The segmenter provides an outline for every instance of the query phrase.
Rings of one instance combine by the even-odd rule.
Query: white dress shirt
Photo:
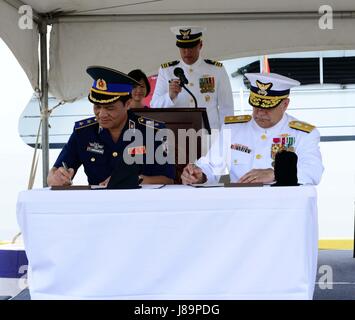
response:
[[[178,78],[174,74],[174,69],[178,67],[182,68],[189,82],[187,88],[196,96],[198,107],[206,107],[211,128],[217,129],[221,128],[225,116],[234,115],[233,97],[230,82],[226,71],[222,64],[218,63],[215,65],[207,62],[200,57],[194,64],[188,65],[181,61],[174,65],[165,67],[160,67],[157,81],[154,93],[151,102],[151,108],[185,107],[194,107],[194,102],[191,96],[183,89],[174,100],[171,100],[169,94],[169,80]],[[211,86],[206,88],[206,84],[210,84]]]

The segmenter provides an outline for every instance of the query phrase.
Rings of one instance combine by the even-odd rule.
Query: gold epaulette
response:
[[[210,64],[218,67],[222,67],[223,65],[221,62],[208,59],[203,60],[208,64]]]
[[[165,68],[177,65],[177,63],[178,65],[180,61],[178,60],[174,61],[173,61],[161,64],[161,67],[164,68]]]
[[[165,124],[165,122],[159,121],[152,119],[141,116],[138,118],[138,122],[142,125],[156,129],[161,129],[166,127]]]
[[[244,123],[249,122],[252,118],[252,116],[250,115],[240,115],[238,116],[226,116],[224,119],[224,123],[227,124],[240,123]]]
[[[290,121],[289,123],[289,127],[294,129],[309,133],[313,131],[315,127],[315,126],[312,125],[301,121]]]
[[[97,121],[95,117],[93,117],[85,119],[75,122],[75,130],[80,129],[93,125],[97,123]]]

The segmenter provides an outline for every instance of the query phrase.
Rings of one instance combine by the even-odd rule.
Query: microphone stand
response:
[[[197,101],[195,97],[192,92],[188,89],[182,81],[180,81],[180,83],[181,87],[185,89],[193,99],[194,100],[195,108],[198,108],[197,103]]]

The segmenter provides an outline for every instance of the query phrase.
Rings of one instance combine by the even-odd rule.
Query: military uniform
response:
[[[212,147],[206,156],[197,161],[196,165],[203,170],[209,182],[217,182],[219,176],[225,173],[227,167],[232,182],[236,182],[244,175],[254,169],[266,169],[274,167],[276,154],[282,150],[296,153],[297,170],[287,170],[287,166],[291,169],[289,162],[283,164],[288,175],[295,174],[294,179],[290,175],[288,180],[297,181],[301,184],[319,184],[323,171],[322,159],[319,147],[320,135],[317,129],[312,125],[299,121],[286,113],[283,109],[279,109],[275,112],[266,110],[278,107],[289,96],[290,88],[301,84],[297,81],[277,74],[256,73],[244,74],[250,81],[250,89],[249,104],[254,108],[265,110],[261,115],[272,123],[281,117],[279,121],[270,128],[260,127],[251,115],[226,117],[219,139]],[[284,104],[282,108],[288,107]]]
[[[206,107],[211,128],[219,129],[225,116],[230,115],[234,113],[233,104],[233,99],[230,82],[226,71],[221,63],[209,60],[200,58],[192,65],[188,65],[181,61],[177,61],[164,64],[160,67],[154,94],[151,103],[151,107],[194,107],[194,102],[191,96],[183,89],[178,95],[174,101],[171,100],[169,94],[169,80],[177,78],[174,74],[174,69],[178,67],[182,68],[188,81],[187,88],[193,93],[196,98],[198,107]]]
[[[66,163],[68,167],[72,168],[76,171],[82,164],[90,185],[96,185],[103,181],[110,176],[114,169],[118,171],[122,162],[124,154],[143,158],[136,161],[144,163],[140,164],[141,175],[153,176],[162,175],[174,179],[174,167],[170,164],[166,164],[160,165],[155,162],[152,164],[147,164],[147,159],[151,154],[155,155],[155,151],[166,142],[162,141],[148,143],[148,139],[154,140],[154,134],[160,129],[165,127],[163,123],[137,116],[132,112],[128,110],[128,118],[124,128],[118,141],[114,143],[108,130],[100,128],[94,117],[76,122],[73,132],[68,142],[64,147],[54,165],[57,168],[62,166],[62,162]],[[123,140],[124,135],[127,130],[131,130],[132,138],[127,141]],[[142,134],[144,140],[134,139],[134,134],[138,134],[139,130]]]
[[[297,171],[298,182],[301,184],[313,184],[315,185],[319,183],[323,172],[323,168],[321,154],[319,148],[320,135],[317,129],[307,123],[301,122],[289,115],[285,113],[283,117],[276,125],[271,128],[265,129],[260,127],[249,115],[245,116],[239,116],[227,117],[218,142],[214,144],[206,156],[199,159],[195,164],[203,170],[207,177],[209,183],[214,183],[218,182],[219,176],[224,174],[226,167],[230,175],[231,182],[236,182],[245,174],[253,169],[262,169],[273,168],[276,152],[283,150],[294,151],[298,155]]]
[[[169,81],[178,78],[173,74],[176,67],[182,68],[188,81],[187,88],[193,93],[196,98],[198,107],[206,107],[211,128],[219,129],[223,123],[224,116],[234,114],[234,106],[231,85],[225,69],[220,62],[200,58],[194,64],[190,65],[178,60],[161,64],[154,93],[151,102],[151,107],[156,108],[181,107],[195,107],[194,101],[190,95],[183,89],[174,100],[171,100],[169,94]],[[171,29],[176,35],[177,40],[176,45],[181,48],[191,47],[198,44],[202,36],[203,29],[198,27],[175,27]]]
[[[114,114],[116,121],[126,121],[116,143],[112,138],[111,132],[112,128],[104,128],[99,125],[102,110],[107,106],[107,108],[123,108],[130,96],[133,86],[140,85],[136,80],[121,72],[110,68],[99,66],[91,66],[87,68],[87,72],[94,80],[88,96],[89,101],[96,106],[98,121],[94,117],[76,122],[74,130],[55,163],[53,167],[73,168],[75,173],[82,164],[90,185],[96,185],[105,181],[108,177],[112,177],[108,185],[109,188],[133,188],[138,186],[140,174],[148,176],[165,176],[174,180],[175,171],[173,166],[169,163],[165,140],[155,141],[156,134],[160,129],[165,128],[164,123],[135,115],[132,111],[127,110],[127,117],[118,118],[118,114]],[[164,164],[158,164],[156,155],[161,157],[158,162]],[[109,185],[113,179],[116,185]],[[121,101],[121,104],[116,104],[116,101]],[[114,129],[119,128],[117,123]]]

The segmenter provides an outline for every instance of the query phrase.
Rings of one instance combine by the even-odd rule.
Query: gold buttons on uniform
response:
[[[194,84],[190,82],[188,85],[192,87],[193,85],[194,87]]]
[[[93,156],[91,159],[91,162],[95,162],[96,160]]]
[[[190,99],[190,103],[193,103],[195,101],[192,99]]]
[[[118,155],[118,153],[117,152],[113,152],[112,155],[113,157],[117,157]]]
[[[263,134],[261,137],[262,140],[266,140],[267,138],[266,134]]]
[[[193,71],[193,69],[190,68],[189,71],[191,74]]]
[[[258,160],[262,158],[262,155],[261,154],[257,154],[256,156],[256,160],[257,158]]]

